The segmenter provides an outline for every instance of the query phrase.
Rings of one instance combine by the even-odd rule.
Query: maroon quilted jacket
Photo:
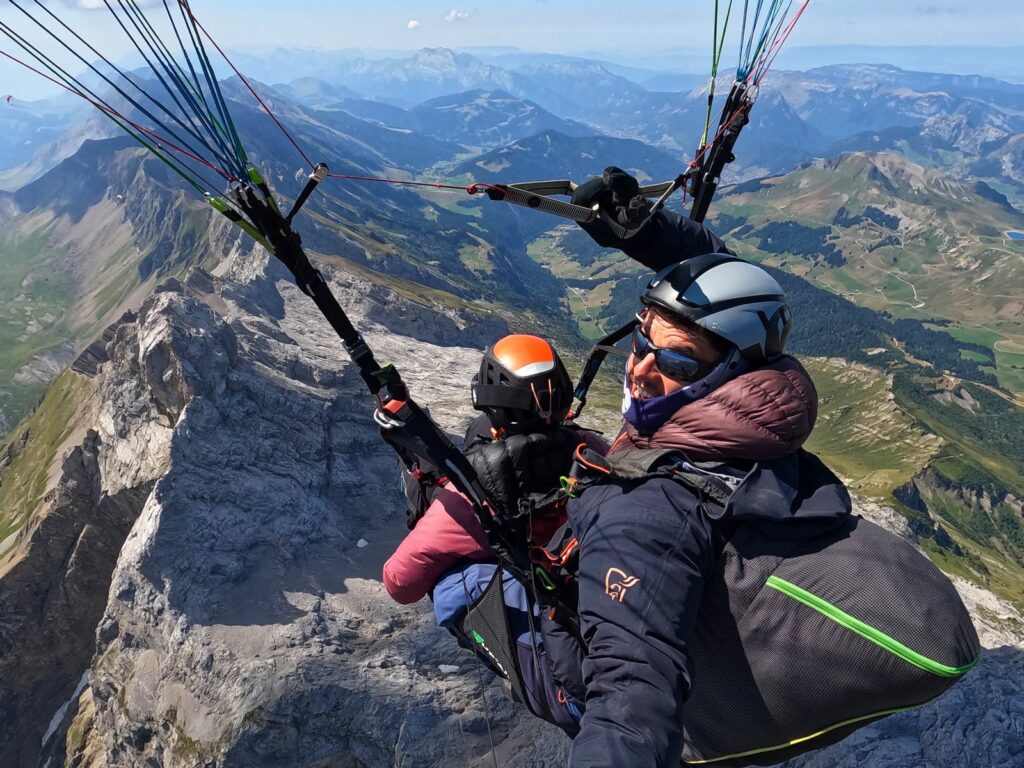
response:
[[[816,421],[818,400],[816,391],[809,375],[795,358],[784,356],[773,364],[747,372],[726,383],[706,396],[681,408],[651,436],[642,436],[628,423],[612,445],[611,453],[628,447],[647,448],[679,448],[693,461],[710,461],[735,459],[761,461],[778,458],[797,450],[808,438]]]

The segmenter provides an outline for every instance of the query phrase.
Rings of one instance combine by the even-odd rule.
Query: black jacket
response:
[[[800,451],[781,459],[756,464],[744,471],[724,469],[727,474],[742,478],[725,506],[703,505],[687,486],[665,477],[609,482],[588,489],[568,506],[568,534],[578,540],[578,609],[584,649],[553,621],[544,622],[545,644],[557,683],[585,709],[580,731],[574,740],[569,762],[571,768],[606,766],[677,766],[682,749],[682,710],[694,673],[686,647],[693,634],[704,587],[725,538],[736,525],[767,525],[779,536],[778,525],[811,524],[836,520],[850,513],[850,499],[841,481],[813,455]]]

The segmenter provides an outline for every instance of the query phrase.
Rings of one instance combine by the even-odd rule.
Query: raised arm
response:
[[[580,226],[600,245],[621,250],[633,259],[655,271],[695,256],[716,252],[733,253],[718,236],[702,224],[663,209],[650,218],[634,236],[626,238],[618,238],[605,223],[599,220]],[[636,179],[621,169],[613,166],[606,169],[603,176],[591,179],[578,186],[573,196],[573,203],[590,207],[596,203],[612,218],[625,227],[638,226],[646,219],[651,204],[639,192],[639,185]]]

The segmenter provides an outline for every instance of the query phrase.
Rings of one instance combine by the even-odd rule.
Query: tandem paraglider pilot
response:
[[[516,488],[556,500],[559,474],[571,475],[546,522],[565,522],[544,548],[524,541],[544,578],[524,586],[488,557],[486,538],[471,514],[449,515],[477,545],[455,551],[413,597],[431,592],[437,619],[506,680],[514,698],[573,737],[569,766],[671,766],[680,760],[725,765],[771,764],[834,741],[896,708],[919,704],[940,693],[977,661],[978,642],[969,618],[948,580],[909,544],[851,514],[851,500],[841,480],[803,447],[816,422],[818,398],[809,374],[785,349],[794,318],[780,284],[764,268],[738,258],[704,225],[661,210],[630,238],[621,238],[599,220],[583,227],[599,245],[618,248],[656,273],[638,298],[636,316],[618,335],[629,340],[623,383],[623,426],[608,451],[594,438],[581,439],[562,411],[533,438],[519,434],[520,445],[578,444],[572,453],[561,448],[539,463],[537,451],[510,448],[506,434],[471,441],[466,453],[491,496],[514,508]],[[615,167],[577,188],[572,202],[600,208],[623,226],[635,221],[646,206],[635,179]],[[415,548],[405,543],[385,569],[385,584],[396,599],[409,598],[392,582],[396,563],[437,558],[414,530]],[[868,637],[915,639],[942,672],[932,673],[891,644],[866,641]],[[569,390],[559,368],[530,382],[534,392]],[[551,584],[571,598],[554,609],[543,598]],[[944,616],[946,632],[925,631],[928,616]],[[881,610],[876,595],[903,595]],[[874,626],[849,616],[878,616]]]

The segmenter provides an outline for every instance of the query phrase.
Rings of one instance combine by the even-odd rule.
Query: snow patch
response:
[[[62,722],[70,706],[80,695],[89,681],[90,670],[88,667],[81,677],[72,695],[55,713],[51,720],[48,728],[42,739],[41,744],[44,747],[57,730]]]

